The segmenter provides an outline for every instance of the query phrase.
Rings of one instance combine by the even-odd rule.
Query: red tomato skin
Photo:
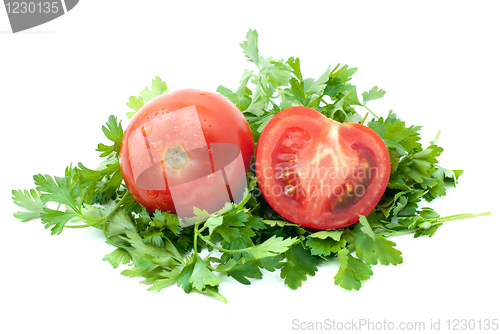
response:
[[[378,134],[366,126],[356,123],[339,123],[329,119],[317,111],[306,107],[293,107],[284,110],[277,114],[265,127],[258,141],[256,152],[256,174],[259,186],[265,199],[275,211],[289,221],[309,228],[323,230],[341,228],[359,222],[359,215],[368,215],[379,202],[387,186],[390,176],[391,167],[389,154],[385,144]],[[292,204],[287,196],[283,193],[271,191],[278,188],[278,183],[275,176],[272,158],[286,129],[295,127],[305,129],[311,134],[313,146],[319,142],[328,145],[328,134],[337,131],[338,135],[338,142],[340,146],[349,148],[353,145],[366,145],[373,153],[373,165],[377,174],[371,180],[364,195],[345,211],[334,213],[326,213],[319,215],[315,215],[321,204],[318,200],[307,202],[307,206],[303,207]],[[315,156],[304,156],[311,159]]]
[[[150,212],[157,210],[176,213],[171,193],[168,187],[164,190],[157,190],[153,191],[141,188],[137,186],[133,176],[132,162],[129,155],[129,137],[133,131],[139,129],[149,121],[166,113],[191,106],[195,106],[206,143],[227,143],[236,145],[240,148],[245,168],[249,169],[250,161],[254,153],[254,147],[253,136],[249,125],[240,110],[226,98],[218,93],[195,89],[182,89],[163,94],[146,103],[132,118],[124,134],[120,151],[120,165],[123,178],[132,197]],[[217,210],[219,197],[224,198],[218,194],[206,194],[214,204],[214,210]]]

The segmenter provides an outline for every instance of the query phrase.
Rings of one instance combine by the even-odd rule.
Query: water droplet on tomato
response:
[[[177,127],[176,125],[174,128],[174,131],[178,131],[179,129],[178,125]]]
[[[168,140],[171,138],[169,137],[171,136],[167,135],[164,137]]]
[[[209,183],[213,182],[214,176],[214,174],[211,174],[207,176],[207,183]]]
[[[143,136],[149,136],[152,132],[153,128],[153,124],[149,122],[148,122],[144,124],[142,128],[142,132]]]
[[[146,192],[149,198],[154,199],[158,197],[158,191],[152,190],[147,190]]]
[[[170,124],[170,120],[168,120],[164,122],[166,123],[164,124],[169,125]]]
[[[164,146],[164,144],[162,140],[161,139],[155,142],[150,142],[151,146],[153,149],[153,150],[157,151],[157,152],[162,150]]]
[[[185,131],[187,130],[187,127],[185,126],[181,128]]]

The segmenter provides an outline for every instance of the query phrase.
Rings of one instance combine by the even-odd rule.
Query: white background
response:
[[[447,319],[500,319],[498,273],[498,137],[500,73],[498,42],[500,5],[495,1],[454,2],[436,1],[245,1],[100,1],[84,0],[63,17],[21,33],[12,35],[5,10],[0,6],[0,90],[2,170],[1,195],[0,333],[67,333],[112,332],[169,333],[175,330],[232,333],[293,333],[292,321],[320,322],[326,319],[386,321],[424,321],[430,333],[430,321],[441,320],[441,332],[445,332]],[[219,84],[235,89],[245,68],[253,69],[239,47],[250,27],[258,30],[261,55],[279,58],[300,57],[304,76],[318,77],[329,65],[344,64],[359,68],[353,81],[361,92],[377,85],[388,92],[382,100],[373,102],[370,108],[382,117],[391,109],[409,124],[423,125],[423,142],[431,141],[440,129],[439,143],[445,150],[439,161],[443,167],[465,170],[456,189],[449,190],[449,195],[430,204],[443,216],[460,213],[491,211],[492,216],[446,223],[432,238],[395,237],[405,262],[397,267],[375,266],[373,277],[358,291],[347,292],[333,283],[339,265],[334,261],[323,266],[295,292],[284,285],[276,274],[268,274],[248,287],[226,278],[219,291],[229,300],[226,304],[195,294],[188,295],[175,286],[157,293],[145,291],[148,287],[124,276],[101,258],[112,250],[98,230],[67,230],[55,237],[37,221],[22,224],[11,215],[17,210],[11,199],[11,190],[33,188],[32,174],[62,175],[67,164],[81,162],[92,168],[99,161],[96,144],[106,140],[100,129],[111,113],[125,119],[128,97],[139,93],[156,75],[165,80],[170,90],[189,87],[215,90]]]

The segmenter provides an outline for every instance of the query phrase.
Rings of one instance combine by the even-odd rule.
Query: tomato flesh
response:
[[[384,142],[373,130],[357,123],[339,123],[329,119],[317,111],[306,107],[294,107],[282,111],[273,118],[264,129],[258,142],[256,156],[256,174],[263,196],[273,209],[287,220],[308,227],[318,229],[331,229],[340,228],[357,222],[360,215],[368,215],[377,204],[385,190],[390,176],[390,158]]]
[[[120,155],[120,164],[123,177],[129,191],[136,201],[151,212],[156,210],[167,211],[186,217],[193,214],[193,207],[212,213],[222,208],[228,201],[241,199],[246,186],[246,175],[254,150],[253,136],[249,126],[240,110],[226,98],[219,94],[195,89],[183,89],[158,96],[142,107],[132,119],[124,134]]]

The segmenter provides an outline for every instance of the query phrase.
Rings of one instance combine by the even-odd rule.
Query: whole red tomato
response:
[[[338,123],[326,117],[317,111],[306,107],[292,107],[277,114],[265,127],[259,139],[256,152],[256,174],[259,186],[265,199],[274,210],[289,221],[308,227],[318,229],[331,229],[340,228],[357,222],[360,215],[367,215],[374,209],[386,189],[390,175],[390,158],[385,143],[372,129],[357,123]]]
[[[124,180],[130,193],[138,203],[151,212],[156,210],[169,211],[184,217],[192,217],[193,207],[212,213],[222,208],[226,202],[240,200],[246,185],[246,175],[254,150],[253,136],[249,125],[240,110],[230,101],[218,93],[192,89],[183,89],[164,94],[153,99],[140,109],[132,119],[124,134],[120,154],[120,164]]]

